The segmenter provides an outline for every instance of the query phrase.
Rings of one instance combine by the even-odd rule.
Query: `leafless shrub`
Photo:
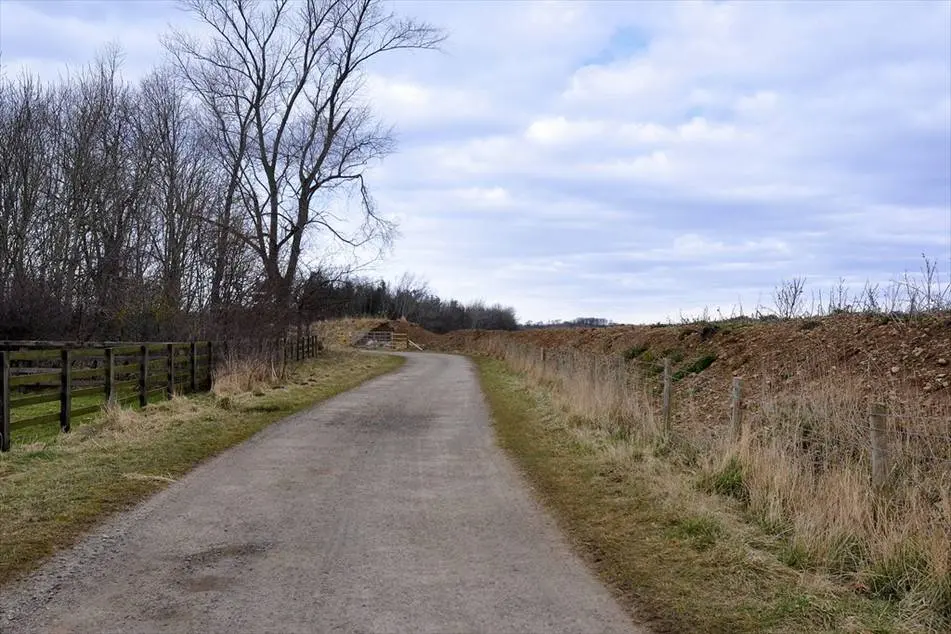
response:
[[[802,311],[802,306],[805,288],[806,279],[803,277],[795,277],[789,280],[783,280],[774,293],[774,301],[776,309],[776,313],[780,318],[789,319],[799,316]]]

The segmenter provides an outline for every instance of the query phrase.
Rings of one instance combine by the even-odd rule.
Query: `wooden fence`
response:
[[[0,341],[0,451],[9,451],[12,432],[57,423],[62,432],[68,432],[73,419],[98,412],[108,403],[145,406],[153,398],[170,398],[173,394],[211,390],[216,367],[223,360],[245,357],[263,357],[284,367],[290,362],[314,357],[321,347],[316,335],[293,339],[142,343],[116,342],[73,344],[62,342],[20,342]]]

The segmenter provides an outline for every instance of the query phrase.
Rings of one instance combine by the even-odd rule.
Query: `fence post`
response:
[[[0,451],[5,452],[10,451],[10,388],[9,384],[10,378],[10,365],[9,352],[5,351],[0,351]]]
[[[60,426],[62,432],[70,432],[71,394],[71,371],[72,357],[70,349],[61,349],[61,360],[62,364],[61,373],[60,396]]]
[[[139,387],[139,402],[141,407],[145,407],[148,402],[148,380],[149,358],[148,346],[143,344],[140,348]]]
[[[167,369],[168,373],[167,382],[167,398],[170,399],[174,396],[175,390],[175,367],[174,363],[175,359],[175,354],[174,345],[170,343],[167,346]]]
[[[215,348],[212,341],[208,341],[208,351],[207,370],[208,390],[210,391],[213,386],[213,374],[215,366]]]
[[[670,360],[668,357],[664,357],[663,374],[662,410],[663,424],[663,431],[665,439],[669,439],[671,434],[671,383]]]
[[[116,402],[115,383],[115,375],[114,352],[114,348],[106,348],[105,351],[106,373],[105,380],[105,390],[106,400],[108,404],[113,404]]]
[[[870,417],[871,451],[872,483],[875,489],[879,490],[885,485],[888,471],[887,466],[888,457],[887,452],[886,420],[887,412],[885,405],[880,403],[874,403],[871,408]]]
[[[193,341],[190,343],[189,352],[190,390],[192,392],[197,391],[197,343]]]
[[[286,378],[287,374],[287,359],[288,353],[286,336],[280,339],[281,351],[281,379]]]
[[[734,440],[738,440],[741,436],[742,430],[742,401],[741,378],[735,375],[732,380],[731,405],[731,420],[732,432]]]

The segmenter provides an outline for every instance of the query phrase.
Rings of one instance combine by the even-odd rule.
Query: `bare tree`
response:
[[[184,4],[212,34],[200,40],[178,31],[165,40],[178,71],[206,111],[220,157],[229,176],[226,204],[244,214],[239,225],[228,216],[217,220],[218,227],[235,232],[256,253],[263,268],[264,291],[277,307],[287,307],[301,258],[305,233],[312,229],[351,247],[386,243],[394,227],[376,210],[363,177],[367,165],[391,152],[394,142],[359,96],[363,68],[375,57],[397,50],[434,48],[443,38],[433,27],[387,13],[379,0],[267,0],[183,0]],[[340,188],[358,191],[362,205],[360,222],[336,217],[329,208],[334,195]]]
[[[789,280],[783,280],[779,286],[775,289],[774,298],[777,313],[780,318],[787,319],[797,317],[801,313],[806,281],[804,277],[795,277]]]
[[[213,194],[208,187],[213,167],[204,152],[193,109],[187,105],[183,89],[174,76],[163,70],[157,70],[144,80],[140,89],[141,111],[139,121],[143,142],[147,145],[154,162],[153,176],[147,184],[150,216],[147,232],[153,259],[157,262],[162,305],[165,310],[190,312],[198,306],[203,289],[202,273],[197,267],[201,235],[200,219],[206,214]]]

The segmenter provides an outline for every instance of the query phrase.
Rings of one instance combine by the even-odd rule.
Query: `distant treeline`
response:
[[[234,336],[274,337],[307,319],[299,307],[314,307],[307,280],[312,261],[337,261],[340,253],[373,252],[391,243],[395,227],[374,202],[363,172],[396,148],[387,124],[377,118],[362,89],[366,63],[383,55],[437,47],[444,34],[428,25],[394,13],[383,0],[326,0],[304,3],[182,0],[193,21],[188,30],[163,34],[167,55],[142,79],[128,82],[121,73],[122,52],[109,49],[86,68],[67,70],[59,79],[45,80],[27,73],[8,78],[0,67],[0,339],[180,339]],[[448,327],[470,320],[469,310],[428,297],[421,303],[428,318]],[[379,303],[364,303],[363,310],[396,310]],[[192,26],[204,31],[194,38]]]
[[[410,274],[405,274],[395,285],[383,281],[329,274],[319,271],[312,273],[302,285],[299,294],[299,309],[302,316],[309,321],[327,318],[373,316],[394,319],[405,318],[432,332],[441,333],[463,329],[515,330],[517,326],[515,309],[497,304],[488,306],[480,301],[464,304],[454,300],[444,300],[429,290],[427,285]]]
[[[593,328],[606,327],[616,325],[613,321],[604,318],[586,317],[581,317],[571,320],[555,320],[543,322],[541,321],[535,322],[529,321],[520,327],[528,329],[557,328]]]

